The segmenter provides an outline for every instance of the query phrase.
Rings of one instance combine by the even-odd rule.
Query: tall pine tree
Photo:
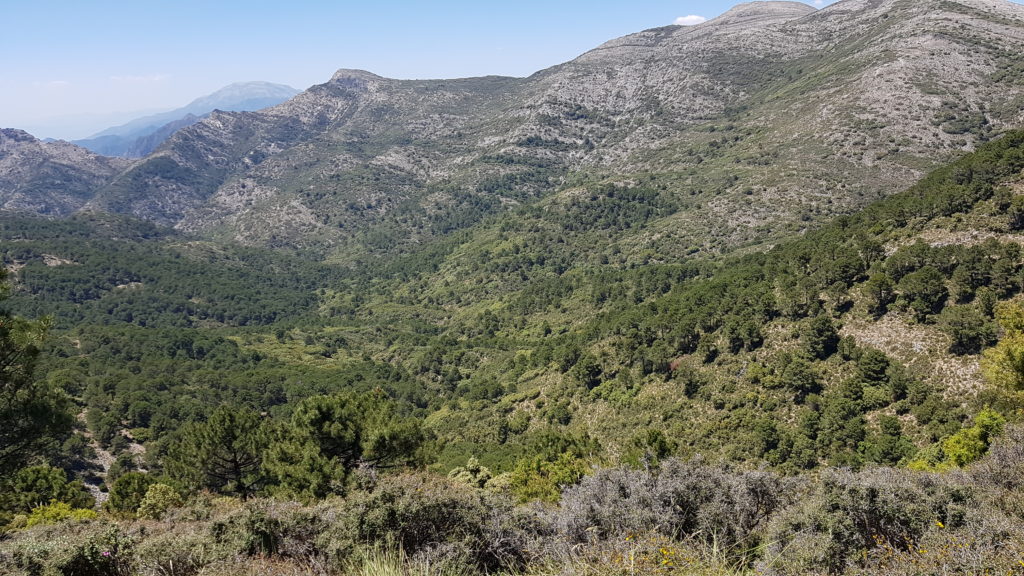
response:
[[[265,479],[263,472],[263,458],[267,445],[267,436],[259,414],[249,409],[223,406],[217,408],[206,422],[191,423],[185,427],[167,455],[167,472],[194,487],[247,498],[263,487]]]
[[[424,439],[419,420],[399,414],[395,402],[380,390],[369,393],[348,392],[308,398],[298,405],[288,425],[280,428],[269,452],[268,466],[286,491],[299,495],[321,497],[332,492],[341,492],[348,474],[357,468],[370,469],[387,468],[413,462]]]

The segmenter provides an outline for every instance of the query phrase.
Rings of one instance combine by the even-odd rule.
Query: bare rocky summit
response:
[[[621,242],[624,250],[676,254],[682,251],[729,249],[800,229],[804,222],[848,211],[907,185],[925,171],[1024,121],[1024,68],[1018,62],[1024,47],[1024,6],[985,0],[843,0],[819,11],[796,2],[755,2],[737,6],[718,18],[694,27],[667,26],[612,40],[572,61],[523,78],[490,77],[452,80],[389,80],[364,71],[339,70],[331,79],[278,106],[257,112],[221,112],[178,132],[150,156],[113,177],[99,172],[58,201],[54,190],[40,190],[34,201],[20,196],[18,207],[60,205],[63,214],[77,207],[127,213],[198,234],[259,244],[349,246],[348,254],[396,243],[413,243],[471,225],[487,215],[524,203],[557,204],[600,181],[634,184],[652,181],[679,201],[679,208]]]

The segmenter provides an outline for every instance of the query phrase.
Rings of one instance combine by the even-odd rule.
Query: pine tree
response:
[[[206,422],[192,423],[184,428],[181,435],[169,451],[167,467],[170,474],[197,488],[204,488],[227,494],[235,494],[245,499],[264,486],[263,459],[267,446],[267,437],[260,416],[249,408],[218,407]]]
[[[877,273],[871,275],[861,288],[869,314],[875,317],[880,317],[886,313],[889,305],[895,298],[894,288],[894,284],[891,278],[885,273]]]
[[[839,338],[836,326],[828,316],[822,314],[807,323],[802,331],[801,338],[804,345],[804,351],[813,359],[828,359],[837,349]]]
[[[914,315],[917,321],[922,322],[930,315],[939,313],[943,308],[948,297],[948,292],[943,274],[932,266],[926,266],[917,271],[906,275],[898,282],[899,300],[903,306]]]
[[[286,491],[305,496],[321,497],[332,492],[341,492],[348,474],[357,468],[372,469],[386,468],[413,462],[425,437],[417,419],[400,415],[394,402],[380,390],[369,393],[348,392],[308,398],[297,406],[288,425],[279,429],[269,452],[268,467]]]

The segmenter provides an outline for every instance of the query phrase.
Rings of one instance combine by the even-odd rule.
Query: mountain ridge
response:
[[[28,212],[59,216],[66,216],[79,209],[97,187],[108,181],[130,165],[130,161],[98,155],[86,149],[64,141],[43,142],[26,132],[15,129],[0,129],[0,210],[14,212]]]
[[[286,103],[257,113],[221,113],[179,132],[152,155],[97,190],[85,207],[121,211],[204,236],[265,245],[319,246],[349,255],[376,251],[365,239],[385,231],[394,246],[413,246],[445,232],[431,221],[459,219],[468,225],[482,217],[590,182],[659,178],[679,208],[628,241],[675,255],[677,244],[717,252],[771,239],[769,229],[799,230],[800,222],[846,211],[908,183],[929,168],[1023,120],[1015,101],[1024,95],[1011,55],[1024,44],[1022,8],[973,0],[965,3],[845,0],[820,10],[792,3],[741,4],[720,17],[694,27],[669,26],[630,34],[526,78],[491,77],[449,80],[390,80],[368,72],[343,69]],[[477,206],[469,219],[461,216],[467,203]],[[711,243],[700,239],[711,233],[721,237]]]

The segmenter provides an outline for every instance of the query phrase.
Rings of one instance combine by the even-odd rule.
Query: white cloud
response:
[[[812,4],[816,7],[822,7],[824,4],[824,0],[813,0]]]
[[[684,26],[691,26],[703,23],[703,22],[707,21],[707,18],[697,15],[687,15],[675,19],[674,24]]]

